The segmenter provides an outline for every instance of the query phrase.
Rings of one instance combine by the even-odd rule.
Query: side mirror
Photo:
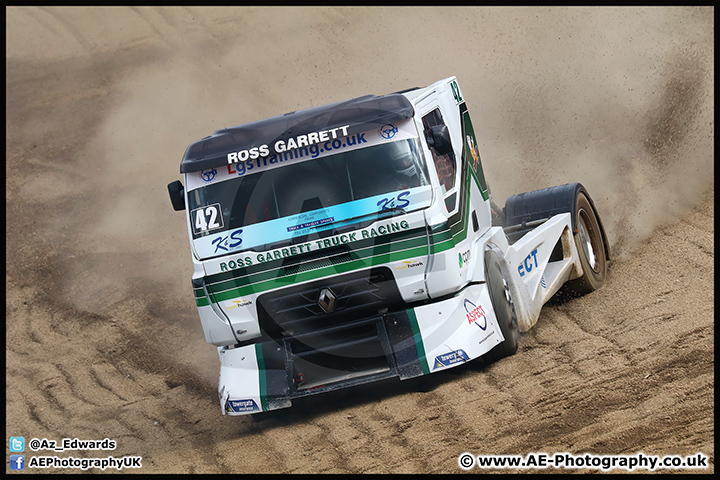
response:
[[[184,189],[183,184],[178,180],[168,184],[168,190],[171,202],[173,207],[175,211],[185,210]]]
[[[445,125],[437,125],[431,127],[429,132],[426,136],[428,146],[433,148],[438,155],[444,155],[452,152],[452,147],[448,127]]]

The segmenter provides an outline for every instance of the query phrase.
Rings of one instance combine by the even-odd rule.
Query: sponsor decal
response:
[[[484,200],[489,200],[489,194],[482,167],[479,149],[472,124],[468,112],[464,111],[462,115],[463,121],[463,126],[466,136],[466,140],[463,151],[463,157],[469,166],[471,171],[474,172],[476,181]]]
[[[403,261],[401,265],[394,268],[397,271],[419,267],[424,265],[422,261],[418,260],[414,260],[412,261]]]
[[[461,349],[459,349],[448,353],[440,355],[435,357],[435,361],[434,363],[433,370],[438,368],[447,367],[459,363],[465,362],[470,360],[468,354]]]
[[[469,300],[465,298],[464,302],[464,306],[466,311],[466,316],[468,323],[477,325],[482,331],[486,330],[487,326],[487,316],[485,311],[481,304],[477,305],[477,306]]]
[[[284,140],[283,139],[277,140],[273,146],[273,153],[275,154],[310,146],[317,144],[336,140],[341,136],[347,138],[349,125],[346,125],[341,127],[313,132],[301,135]],[[243,162],[269,156],[271,153],[270,147],[266,144],[260,146],[227,154],[228,164]]]
[[[473,159],[473,163],[472,167],[475,172],[477,169],[477,165],[480,159],[479,150],[475,142],[473,137],[469,135],[466,135],[466,139],[468,146],[470,152]]]
[[[458,254],[459,263],[459,267],[462,269],[464,265],[466,265],[468,261],[469,263],[470,257],[470,250],[466,250],[465,252],[462,252]]]
[[[202,170],[200,173],[200,178],[201,178],[203,182],[210,182],[214,179],[217,174],[217,170],[213,168],[212,169]]]
[[[281,259],[337,246],[364,239],[369,239],[380,236],[387,235],[409,229],[411,225],[405,220],[378,225],[377,227],[366,228],[356,231],[310,242],[272,250],[262,253],[249,253],[247,256],[220,263],[220,271],[226,271]],[[237,230],[228,236],[219,237],[218,248],[226,250],[225,242],[229,248],[236,244],[227,242],[242,242],[238,234],[234,236],[236,232],[242,233],[242,230]],[[420,266],[423,262],[410,262],[420,264],[412,266]]]
[[[521,277],[528,273],[532,272],[534,268],[538,267],[538,263],[536,255],[537,255],[537,249],[534,249],[521,263],[518,267],[518,272]]]
[[[239,258],[225,262],[220,263],[220,270],[223,271],[233,270],[239,268],[243,268],[247,266],[251,266],[253,264],[251,258],[247,256],[243,258]]]
[[[242,412],[259,411],[260,409],[256,403],[253,399],[245,399],[243,400],[228,400],[225,407],[227,412]]]
[[[211,183],[216,183],[224,181],[289,164],[301,162],[339,153],[381,144],[391,141],[397,141],[417,138],[417,131],[411,119],[391,126],[386,125],[381,129],[388,137],[393,128],[397,131],[389,138],[384,138],[378,129],[347,135],[347,126],[323,131],[317,132],[317,143],[312,133],[304,136],[311,137],[312,142],[299,140],[303,134],[288,140],[279,140],[282,150],[275,151],[268,145],[226,154],[229,158],[228,163],[225,167],[216,169],[208,169],[202,172],[204,176],[195,174],[187,176],[186,190],[191,191]],[[322,132],[328,133],[321,136]]]
[[[240,299],[242,300],[235,300],[233,301],[233,305],[229,305],[225,307],[226,310],[230,310],[245,306],[252,305],[252,300],[244,300]]]
[[[306,228],[313,227],[333,222],[336,219],[333,217],[329,217],[323,219],[307,222],[299,225],[295,225],[287,227],[288,232]]]
[[[541,279],[541,285],[545,290],[547,287],[546,282],[544,276],[542,276]]]
[[[496,333],[495,330],[494,330],[489,333],[482,339],[477,343],[481,344],[492,336]]]
[[[338,150],[349,148],[355,148],[369,142],[365,137],[366,132],[355,134],[342,140],[338,138],[324,143],[276,153],[271,155],[233,163],[227,165],[228,178],[236,176],[243,176],[252,170],[259,171],[276,166],[280,163],[295,163],[296,160],[309,159],[313,159],[334,153]]]
[[[242,250],[249,250],[268,243],[269,239],[277,241],[294,239],[294,247],[286,247],[287,253],[270,251],[271,257],[264,253],[261,261],[266,261],[354,242],[397,233],[410,228],[407,220],[399,221],[402,217],[385,215],[386,210],[380,210],[376,204],[381,204],[380,208],[403,208],[408,206],[417,209],[430,204],[432,196],[432,186],[423,186],[404,191],[388,199],[386,195],[379,195],[299,214],[278,218],[264,222],[221,231],[221,227],[210,224],[220,224],[221,214],[228,207],[216,204],[209,210],[202,210],[202,216],[198,219],[198,212],[194,210],[189,222],[193,226],[194,243],[198,257],[203,258],[229,253],[238,253]],[[306,235],[339,227],[348,228],[361,217],[369,217],[374,213],[385,218],[370,226],[345,233],[322,239],[315,239],[308,241]]]
[[[382,208],[379,210],[389,210],[395,208],[406,208],[411,202],[406,198],[412,193],[408,190],[403,192],[399,194],[395,197],[383,198],[377,202],[377,206]]]
[[[235,249],[241,245],[242,241],[241,235],[243,231],[242,229],[237,229],[232,232],[228,235],[222,235],[218,236],[212,240],[212,244],[215,245],[214,253],[225,252],[229,252],[230,249]]]
[[[398,128],[392,124],[386,124],[379,129],[379,134],[383,139],[388,140],[392,139],[398,132]]]

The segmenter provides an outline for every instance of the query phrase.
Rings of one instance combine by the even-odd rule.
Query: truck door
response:
[[[432,147],[430,150],[442,193],[445,207],[448,214],[452,213],[456,210],[457,204],[457,177],[459,172],[458,163],[455,155],[453,152],[443,155],[439,155]],[[424,132],[428,132],[432,126],[436,126],[445,125],[439,106],[437,106],[421,117]]]
[[[420,114],[421,125],[418,125],[426,139],[432,126],[444,126],[448,128],[453,146],[453,151],[447,154],[439,154],[433,147],[427,146],[426,156],[432,159],[429,169],[437,181],[435,192],[440,201],[433,201],[433,206],[425,211],[429,235],[428,240],[429,261],[426,271],[426,284],[429,296],[435,298],[458,291],[466,282],[467,265],[458,261],[458,251],[469,251],[469,240],[466,233],[467,225],[467,201],[462,184],[462,154],[461,126],[458,107],[449,89],[439,89],[433,95],[418,104],[417,109]]]

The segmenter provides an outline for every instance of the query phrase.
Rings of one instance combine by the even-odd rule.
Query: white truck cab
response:
[[[174,208],[185,211],[193,265],[192,287],[207,342],[217,345],[220,359],[219,393],[222,412],[233,416],[289,407],[293,398],[393,377],[405,379],[446,369],[479,357],[491,362],[517,351],[518,333],[534,326],[543,304],[562,287],[583,294],[603,284],[609,259],[606,236],[589,195],[579,182],[511,196],[501,212],[491,201],[470,116],[455,76],[424,87],[381,96],[369,95],[220,130],[188,146],[180,166],[185,179],[167,185]]]

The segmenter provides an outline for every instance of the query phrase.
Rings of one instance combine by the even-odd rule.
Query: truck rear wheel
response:
[[[565,284],[564,291],[574,296],[580,296],[598,289],[604,284],[607,272],[606,249],[597,215],[593,207],[585,194],[581,192],[577,194],[576,205],[576,231],[574,237],[583,271],[582,277],[569,281]]]
[[[519,328],[508,288],[503,276],[498,255],[492,250],[486,250],[485,255],[485,267],[487,284],[493,308],[504,339],[503,341],[481,357],[485,363],[491,363],[508,356],[515,354],[518,348]]]

